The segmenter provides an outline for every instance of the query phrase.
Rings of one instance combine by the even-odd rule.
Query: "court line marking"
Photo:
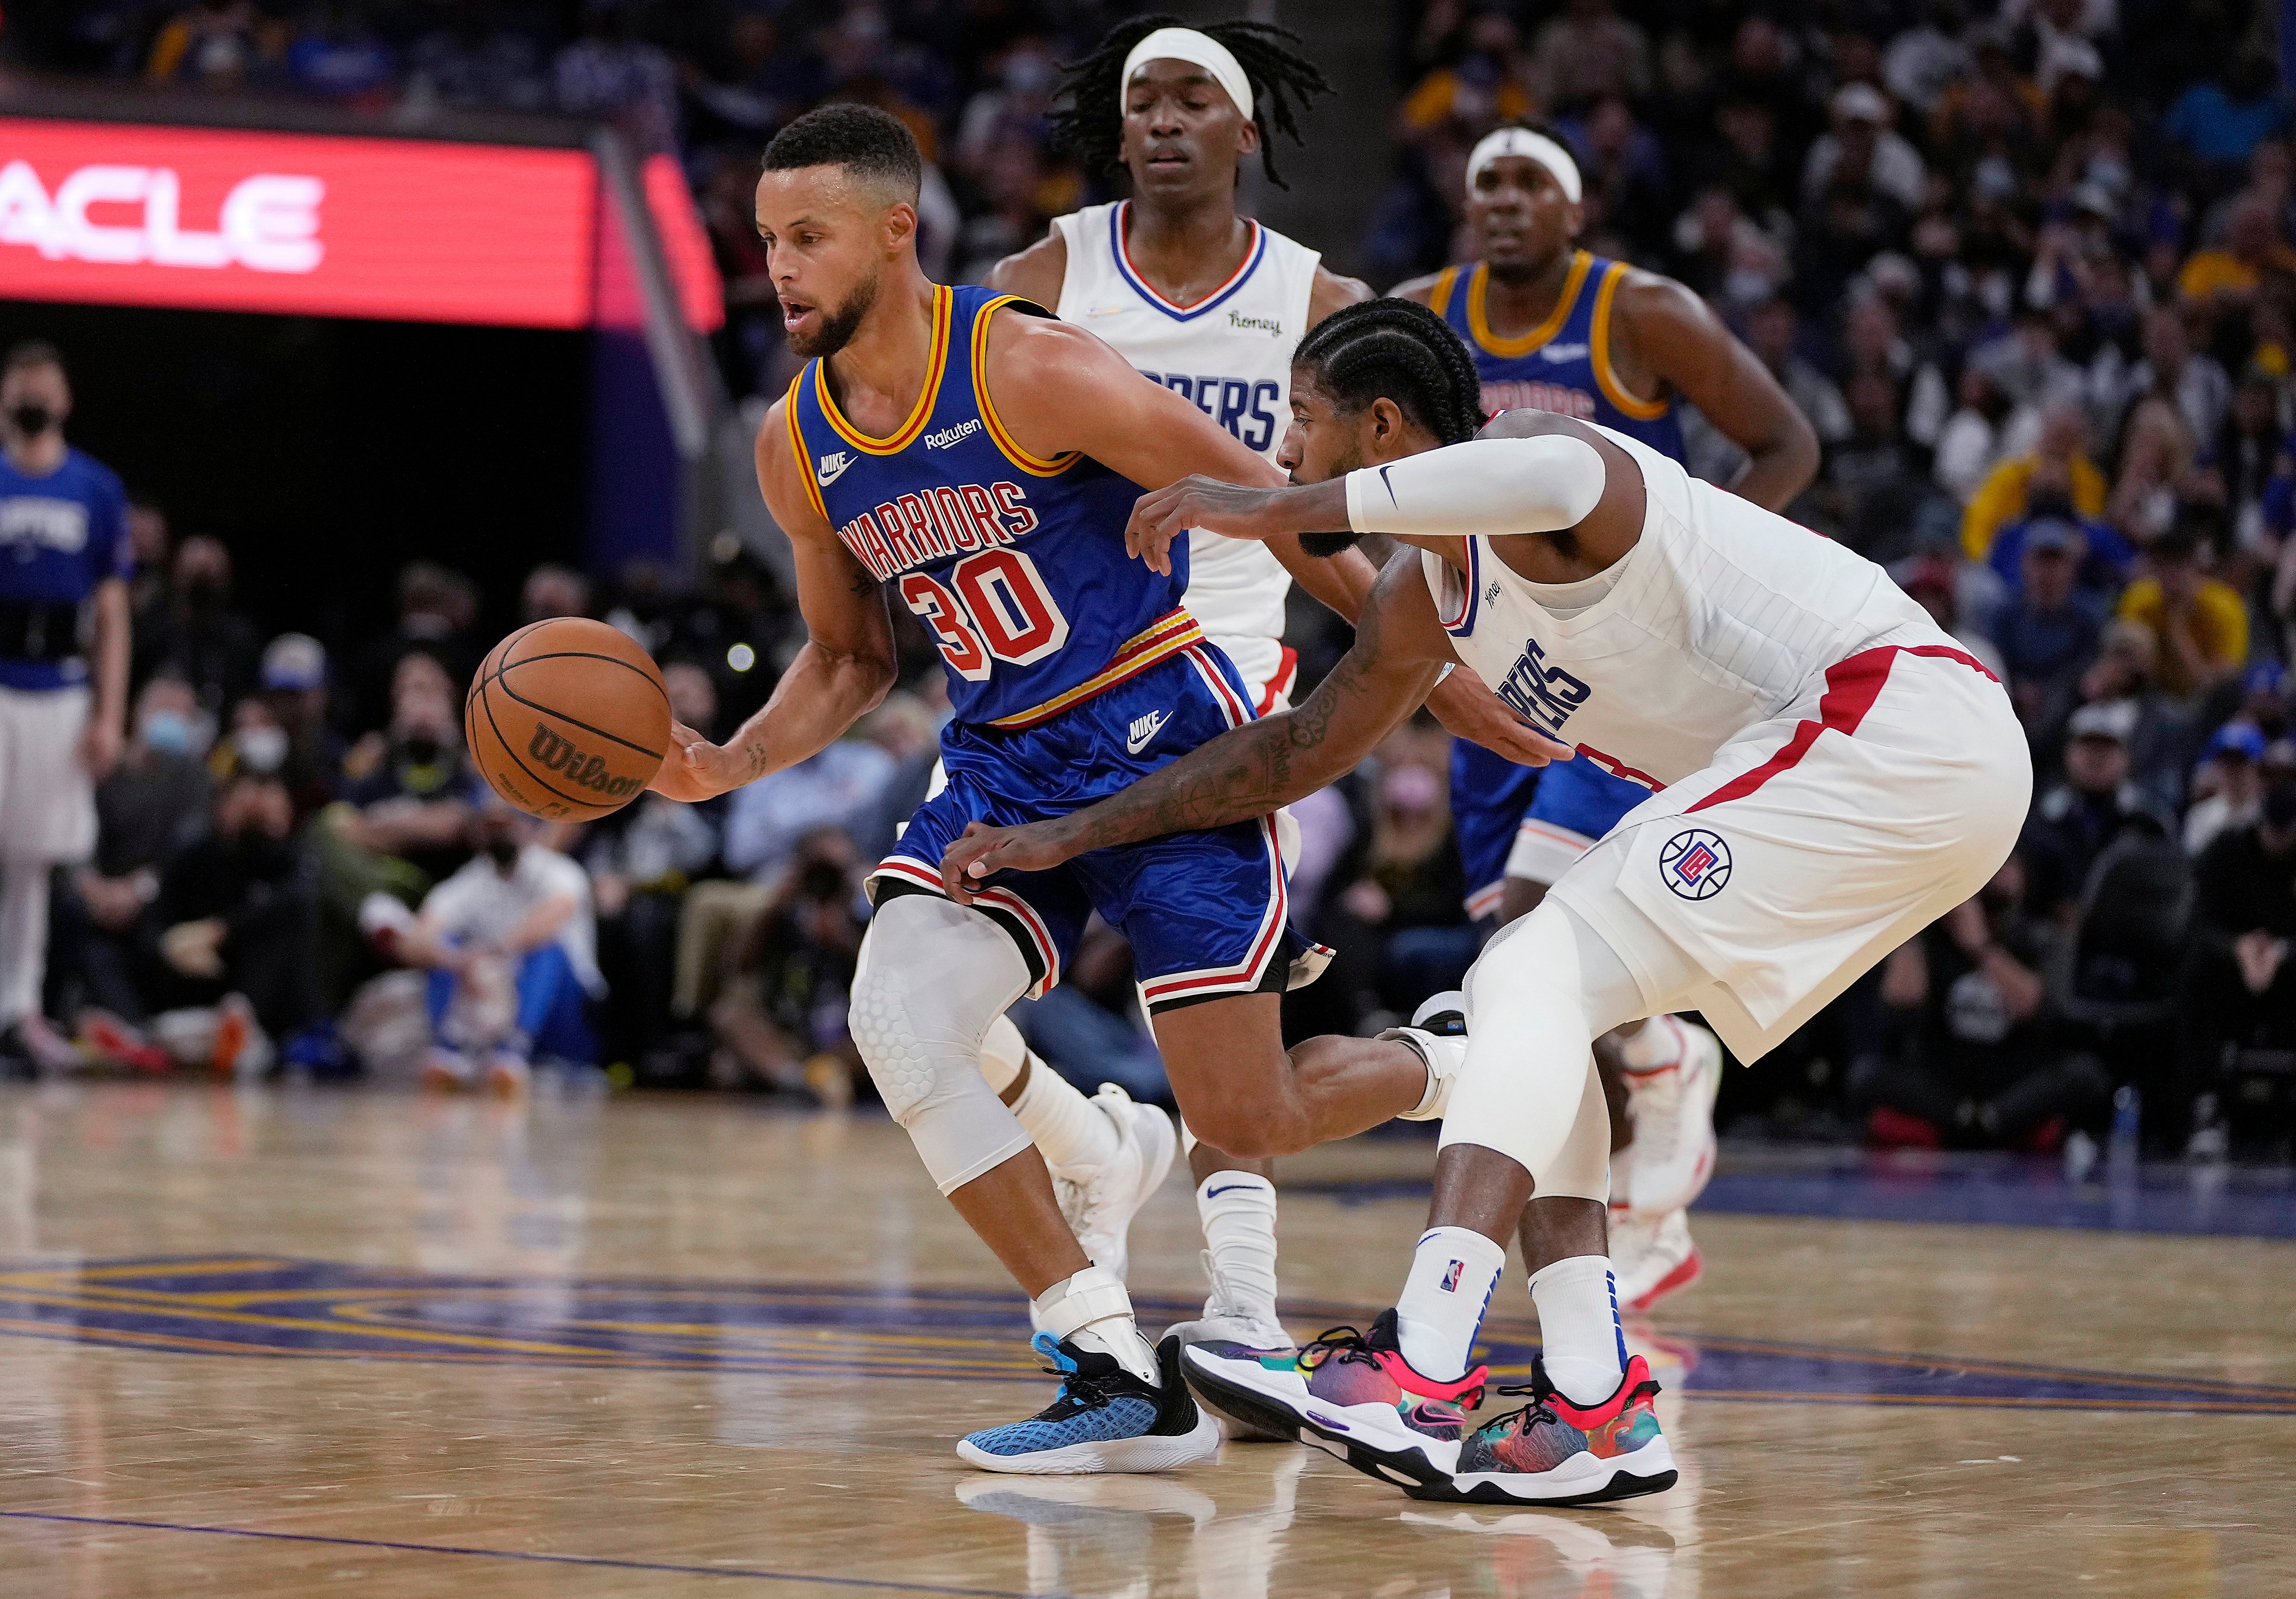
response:
[[[812,1583],[847,1588],[945,1595],[956,1599],[1053,1599],[1032,1592],[775,1571],[759,1568],[706,1567],[598,1556],[566,1555],[161,1521],[21,1511],[0,1511],[0,1518],[232,1537],[256,1539],[644,1571],[785,1582]]]

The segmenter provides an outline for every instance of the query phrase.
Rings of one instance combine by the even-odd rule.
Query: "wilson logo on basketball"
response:
[[[537,723],[528,752],[544,769],[557,773],[571,783],[614,800],[627,797],[641,785],[640,778],[611,775],[602,757],[586,753],[548,726]]]

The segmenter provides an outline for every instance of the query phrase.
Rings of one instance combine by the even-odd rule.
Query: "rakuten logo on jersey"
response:
[[[0,245],[31,246],[47,259],[217,269],[236,265],[266,273],[309,274],[325,256],[320,234],[320,209],[326,185],[316,176],[258,173],[242,178],[225,194],[212,231],[184,226],[179,175],[170,168],[104,164],[83,165],[62,177],[51,193],[29,162],[19,158],[0,168]]]

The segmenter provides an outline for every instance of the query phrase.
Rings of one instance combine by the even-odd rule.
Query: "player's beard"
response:
[[[1361,535],[1352,531],[1329,531],[1325,532],[1302,532],[1298,536],[1302,551],[1312,558],[1329,559],[1335,558],[1360,542]],[[1359,455],[1336,463],[1322,481],[1342,477],[1362,464]],[[1290,475],[1295,486],[1299,480],[1295,472]]]
[[[842,349],[851,340],[877,299],[881,285],[880,275],[873,274],[857,287],[835,311],[822,310],[819,329],[810,335],[790,334],[788,342],[792,352],[803,358],[829,357]]]

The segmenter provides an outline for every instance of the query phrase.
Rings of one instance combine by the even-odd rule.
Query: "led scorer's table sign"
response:
[[[586,327],[592,319],[599,201],[597,166],[586,151],[0,118],[0,298],[557,328]]]

